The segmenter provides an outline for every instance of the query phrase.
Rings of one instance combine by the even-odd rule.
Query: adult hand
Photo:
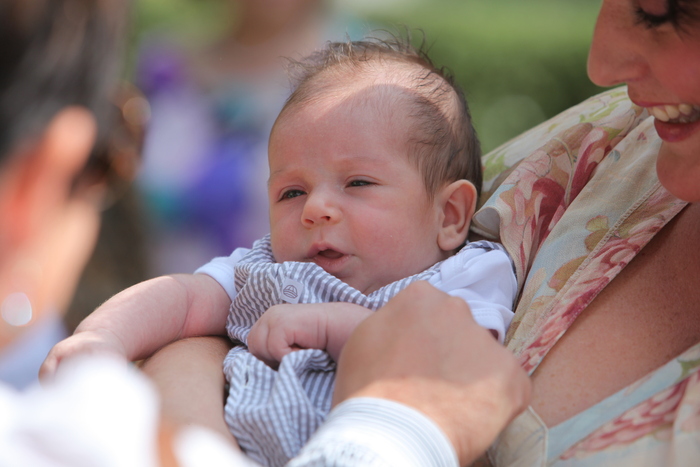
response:
[[[416,282],[400,293],[385,306],[360,324],[347,342],[340,357],[334,396],[334,405],[353,397],[373,397],[389,399],[415,408],[433,420],[446,434],[455,448],[461,464],[467,464],[482,454],[506,425],[527,406],[531,389],[529,379],[512,354],[498,343],[487,330],[475,324],[466,302],[437,290],[426,282]]]

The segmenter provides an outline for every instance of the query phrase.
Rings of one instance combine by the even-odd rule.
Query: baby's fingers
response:
[[[39,377],[40,381],[47,381],[53,378],[63,360],[73,355],[77,355],[83,353],[88,353],[88,349],[74,342],[74,337],[72,336],[56,344],[50,351],[39,369]]]
[[[52,350],[47,356],[41,366],[39,370],[39,378],[41,381],[45,381],[49,379],[54,375],[58,365],[58,357],[54,355]]]
[[[282,358],[293,350],[292,345],[286,338],[286,333],[284,328],[280,326],[271,326],[268,319],[264,315],[252,327],[248,337],[248,347],[250,352],[256,357],[264,362],[273,369],[277,369]]]
[[[45,381],[52,378],[60,368],[64,361],[75,356],[89,354],[109,354],[125,358],[125,351],[117,343],[109,341],[107,337],[99,333],[91,332],[77,333],[65,339],[54,346],[50,351],[39,370],[39,376],[40,380]]]
[[[270,328],[265,319],[259,319],[252,327],[249,333],[247,340],[248,349],[252,355],[261,360],[273,369],[277,369],[278,365],[278,361],[274,359],[268,349],[268,340]]]

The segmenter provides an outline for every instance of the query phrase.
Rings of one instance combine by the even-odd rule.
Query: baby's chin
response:
[[[351,287],[366,295],[380,289],[383,285],[368,284],[366,277],[362,278],[353,276],[344,276],[341,274],[335,274],[329,271],[325,271],[327,272]]]
[[[353,287],[360,291],[365,295],[369,295],[385,286],[387,284],[384,284],[380,285],[370,285],[370,286],[363,289],[357,287]]]
[[[366,275],[365,277],[351,278],[344,278],[336,276],[337,277],[344,282],[365,295],[368,295],[379,290],[384,287],[400,279],[400,278],[393,280],[388,281],[382,280],[368,281]]]

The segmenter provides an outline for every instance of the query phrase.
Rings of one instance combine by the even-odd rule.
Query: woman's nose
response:
[[[341,217],[341,210],[339,209],[337,200],[330,194],[323,192],[313,192],[308,194],[302,214],[302,224],[307,227],[310,227],[335,223],[339,221]]]
[[[626,2],[604,0],[598,16],[588,57],[588,76],[596,85],[608,87],[639,80],[648,72],[648,65],[643,54],[645,46],[642,42],[645,29],[634,17],[635,13]]]

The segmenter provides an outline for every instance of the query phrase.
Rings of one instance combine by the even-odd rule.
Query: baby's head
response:
[[[332,44],[298,65],[299,74],[297,87],[286,103],[272,130],[269,151],[270,173],[269,187],[272,248],[277,261],[311,261],[365,294],[397,280],[417,273],[454,253],[465,241],[481,183],[480,149],[463,95],[456,85],[422,53],[405,42],[375,41]]]

